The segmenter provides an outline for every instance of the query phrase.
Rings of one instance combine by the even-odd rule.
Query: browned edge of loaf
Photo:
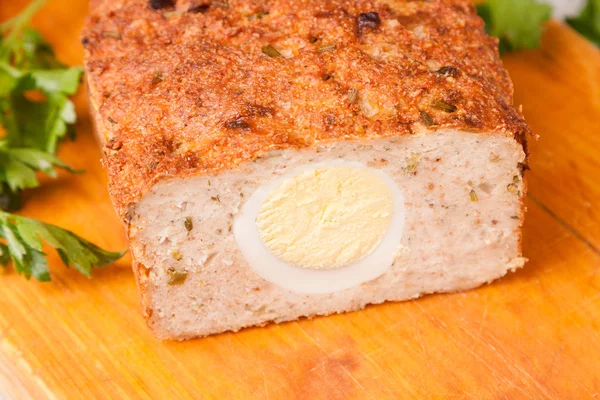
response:
[[[273,150],[314,147],[341,140],[367,140],[416,134],[443,129],[458,129],[480,134],[491,132],[514,138],[527,151],[527,136],[530,132],[519,110],[514,107],[512,84],[500,61],[496,39],[487,36],[470,0],[395,1],[391,0],[230,0],[226,2],[178,1],[176,8],[151,10],[148,0],[90,0],[90,12],[82,37],[92,113],[103,150],[103,162],[108,174],[110,196],[119,215],[129,230],[129,220],[139,199],[158,182],[165,179],[215,173],[258,158]],[[146,297],[147,268],[133,261],[146,319],[151,314]],[[293,50],[293,58],[269,57],[261,50],[266,46]],[[367,116],[360,104],[365,97],[381,111],[373,116]],[[375,47],[389,51],[387,58],[371,56]],[[381,23],[365,20],[363,13],[376,13]],[[522,225],[525,208],[522,200]]]

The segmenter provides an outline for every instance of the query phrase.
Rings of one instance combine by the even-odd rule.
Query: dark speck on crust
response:
[[[324,116],[324,123],[327,129],[329,129],[334,125],[336,124],[336,117],[333,115],[329,115],[329,114]]]
[[[225,123],[225,127],[229,129],[240,130],[246,130],[250,128],[250,124],[243,119],[241,118],[235,118],[237,119],[230,120],[226,122]]]
[[[364,33],[369,30],[376,30],[381,24],[381,20],[377,12],[368,12],[359,14],[357,21],[357,27],[359,35]]]
[[[436,72],[439,74],[445,76],[450,76],[456,79],[459,75],[459,70],[456,68],[452,66],[443,66]]]
[[[262,117],[271,116],[275,113],[274,112],[273,108],[257,104],[249,104],[247,107],[247,112],[248,116],[253,117]]]
[[[106,143],[106,147],[112,150],[120,150],[122,147],[123,143],[119,140],[112,138],[114,139],[111,139]]]
[[[188,12],[193,13],[206,13],[210,7],[210,5],[208,4],[198,4],[200,5],[191,6],[188,10]]]
[[[175,6],[175,0],[150,0],[149,3],[151,9],[156,10],[167,8],[171,8]]]

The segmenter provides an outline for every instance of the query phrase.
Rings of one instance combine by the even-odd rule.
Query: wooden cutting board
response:
[[[523,104],[528,122],[541,139],[531,144],[532,158],[525,238],[526,268],[485,287],[467,293],[429,296],[415,301],[368,307],[365,311],[277,325],[181,343],[156,341],[147,329],[141,315],[129,257],[96,273],[91,281],[62,266],[54,254],[50,257],[53,283],[28,282],[11,271],[0,277],[0,393],[9,399],[279,399],[431,399],[462,398],[485,399],[600,399],[600,52],[560,23],[550,23],[540,50],[507,56],[505,62],[515,83],[517,104]],[[57,180],[45,180],[42,188],[28,193],[24,214],[66,227],[111,250],[125,249],[125,236],[110,204],[83,93],[76,99],[79,117],[77,142],[64,144],[60,156],[71,165],[88,170],[84,175],[61,174]],[[53,43],[61,59],[74,64],[82,62],[79,34],[87,8],[87,0],[51,0],[34,22]],[[14,13],[24,1],[1,1],[0,20]]]

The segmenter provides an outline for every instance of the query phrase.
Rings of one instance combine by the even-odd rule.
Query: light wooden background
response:
[[[0,278],[0,391],[9,399],[337,399],[600,399],[600,52],[567,28],[551,22],[540,50],[508,56],[505,61],[516,86],[516,103],[522,103],[531,128],[542,137],[530,146],[533,154],[525,238],[525,254],[531,259],[526,268],[486,287],[463,294],[430,296],[416,301],[370,307],[361,312],[252,329],[181,343],[156,341],[147,330],[139,312],[137,293],[128,258],[97,272],[91,281],[61,266],[54,253],[51,258],[53,283],[27,282],[10,271]],[[68,228],[114,251],[125,248],[125,238],[105,191],[105,183],[83,93],[76,99],[79,118],[77,143],[64,144],[60,156],[77,168],[87,168],[85,176],[61,175],[56,181],[45,180],[42,188],[28,194],[24,213]],[[35,22],[56,48],[62,60],[80,64],[82,54],[78,39],[87,5],[85,0],[51,0]],[[25,1],[0,1],[0,20],[15,12]]]

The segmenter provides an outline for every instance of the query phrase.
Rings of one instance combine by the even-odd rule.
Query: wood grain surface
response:
[[[533,153],[525,237],[526,268],[492,284],[467,293],[429,296],[415,301],[369,307],[365,311],[277,325],[181,343],[156,341],[142,320],[129,257],[96,273],[91,281],[62,266],[55,254],[50,255],[53,283],[28,282],[10,270],[0,278],[0,395],[10,399],[456,399],[600,399],[600,52],[560,23],[550,23],[540,50],[507,56],[505,61],[516,86],[516,102],[523,105],[528,122],[541,139],[530,146]],[[77,97],[78,140],[63,145],[60,156],[74,167],[87,169],[84,175],[61,174],[57,180],[44,180],[42,188],[28,193],[24,214],[66,227],[111,250],[125,249],[125,237],[108,198],[98,150],[92,134],[84,92]],[[74,64],[82,62],[79,34],[87,8],[86,0],[51,0],[34,22],[56,47],[61,60]],[[0,1],[0,20],[15,13],[26,1]]]

